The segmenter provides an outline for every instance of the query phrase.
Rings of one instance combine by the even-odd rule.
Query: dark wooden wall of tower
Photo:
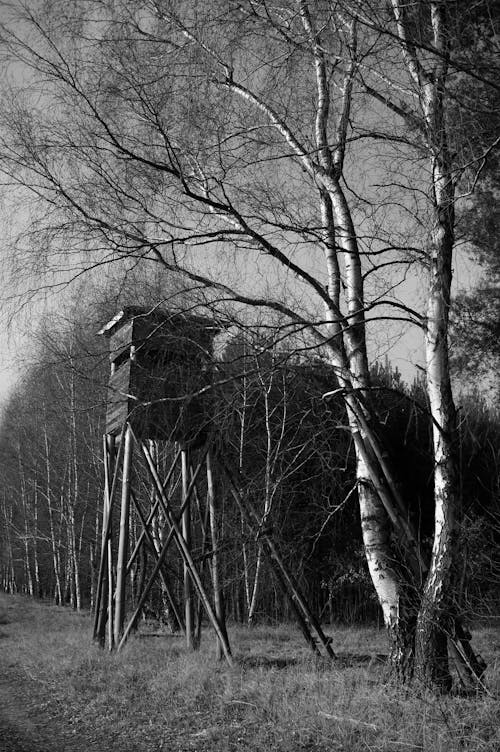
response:
[[[106,425],[106,433],[118,435],[126,421],[130,422],[137,437],[179,441],[191,444],[202,440],[210,421],[210,398],[209,394],[196,395],[211,382],[211,357],[214,337],[218,330],[209,319],[158,311],[150,312],[136,307],[123,310],[100,331],[109,338],[111,370],[108,386]]]

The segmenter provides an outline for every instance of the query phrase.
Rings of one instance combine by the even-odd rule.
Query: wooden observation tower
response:
[[[111,370],[108,389],[104,454],[105,484],[101,556],[97,586],[94,635],[103,645],[107,638],[109,648],[120,648],[136,625],[155,581],[160,580],[177,626],[185,632],[188,646],[193,647],[196,639],[194,617],[194,590],[217,634],[219,650],[231,663],[231,653],[226,632],[217,569],[217,533],[210,431],[209,398],[200,398],[211,382],[210,368],[213,339],[219,330],[209,319],[130,307],[121,311],[98,332],[109,338]],[[213,593],[211,598],[191,552],[192,508],[193,501],[208,519],[212,547],[211,574]],[[183,563],[184,589],[184,615],[176,602],[169,580],[166,564],[167,551],[172,544],[178,549]],[[132,579],[140,552],[145,549],[155,561],[135,598],[131,616],[125,621],[127,607],[131,601]],[[138,452],[150,486],[145,503],[134,491],[134,463]],[[172,450],[170,464],[161,478],[157,448],[158,442],[168,442]],[[130,544],[131,515],[140,528],[133,551]],[[120,514],[112,506],[121,479]],[[205,499],[201,499],[201,471],[206,475],[203,485]]]
[[[107,399],[106,432],[103,438],[105,483],[100,564],[96,592],[94,638],[111,649],[120,649],[135,628],[155,584],[159,584],[177,628],[185,632],[187,647],[197,647],[203,610],[217,635],[217,653],[231,664],[232,658],[225,625],[224,606],[220,579],[218,501],[222,485],[237,505],[249,529],[259,538],[277,579],[288,596],[300,626],[310,646],[318,653],[320,644],[329,656],[334,657],[330,644],[282,560],[269,530],[241,492],[223,458],[214,452],[214,419],[211,393],[213,340],[220,330],[211,319],[192,315],[172,314],[164,310],[129,307],[121,311],[100,330],[109,339],[111,368]],[[166,555],[175,545],[182,563],[182,593],[184,604],[180,607],[171,584]],[[193,526],[196,518],[198,549],[193,549]],[[159,446],[167,448],[168,462],[159,456]],[[141,584],[137,584],[137,570],[141,570]]]

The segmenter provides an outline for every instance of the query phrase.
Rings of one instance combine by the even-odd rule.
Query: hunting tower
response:
[[[211,451],[212,424],[210,388],[213,338],[221,330],[210,320],[203,317],[169,312],[164,310],[129,307],[122,310],[99,331],[109,340],[111,366],[108,386],[104,456],[105,486],[100,566],[97,585],[94,636],[103,645],[107,634],[109,648],[120,648],[136,625],[154,582],[159,580],[177,627],[185,632],[188,646],[193,647],[197,640],[194,605],[195,593],[217,634],[218,650],[231,664],[231,654],[224,623],[224,615],[218,580],[216,511]],[[193,536],[192,501],[200,513],[211,521],[211,584],[214,598],[209,597],[203,575],[193,558],[193,539],[199,540],[203,551],[206,546],[207,528]],[[167,551],[171,543],[175,543],[183,563],[184,615],[177,602],[166,564]],[[169,444],[170,463],[162,479],[158,462],[159,444]],[[143,489],[145,477],[149,479],[150,489],[142,500],[133,488],[135,479]],[[121,510],[113,509],[115,492],[121,479]],[[138,467],[134,473],[134,448],[139,449]],[[133,606],[132,616],[125,625],[125,611]],[[141,568],[141,584],[138,591],[134,582]]]
[[[217,654],[233,664],[225,625],[224,604],[220,579],[221,481],[222,477],[251,533],[259,538],[277,579],[288,596],[301,628],[312,649],[319,653],[318,642],[330,657],[334,656],[330,644],[280,556],[268,527],[252,507],[235,481],[222,453],[218,454],[217,468],[220,478],[216,478],[213,441],[214,405],[211,395],[213,339],[222,330],[209,318],[129,306],[123,309],[99,331],[109,339],[110,358],[104,450],[104,496],[101,553],[95,600],[94,638],[102,645],[120,649],[138,622],[154,584],[158,584],[178,628],[184,632],[188,648],[196,647],[199,641],[202,609],[217,634]],[[167,553],[174,543],[182,562],[181,588],[171,586],[171,569],[166,564]],[[167,448],[168,462],[159,462],[159,445]],[[121,484],[121,502],[118,510],[114,500]],[[130,607],[134,610],[125,624],[125,612]],[[177,601],[184,599],[184,609]]]
[[[122,310],[99,331],[109,339],[111,371],[108,386],[106,422],[106,434],[118,436],[125,422],[129,422],[137,438],[177,441],[189,444],[202,441],[210,421],[209,396],[206,392],[211,380],[211,366],[213,338],[221,330],[205,317],[181,314],[171,314],[163,310],[129,307]]]

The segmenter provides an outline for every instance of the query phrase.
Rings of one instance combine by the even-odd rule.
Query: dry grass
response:
[[[294,626],[230,630],[237,664],[233,669],[215,662],[212,636],[206,632],[201,651],[187,655],[181,637],[134,637],[119,656],[99,649],[90,643],[90,617],[19,598],[2,598],[9,606],[9,623],[2,627],[2,663],[11,673],[12,682],[18,681],[41,701],[40,717],[65,744],[49,749],[77,752],[90,749],[127,752],[186,751],[240,752],[252,750],[348,752],[444,751],[497,752],[500,746],[495,694],[500,691],[500,631],[483,629],[478,642],[489,665],[487,681],[492,693],[475,698],[453,697],[439,698],[392,686],[375,655],[385,651],[384,634],[372,629],[341,629],[332,631],[334,649],[344,657],[337,666],[311,657]]]

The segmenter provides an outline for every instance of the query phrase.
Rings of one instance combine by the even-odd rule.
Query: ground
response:
[[[0,752],[207,752],[362,752],[394,752],[398,750],[432,752],[498,752],[500,741],[497,718],[500,683],[500,630],[484,626],[480,632],[481,651],[489,663],[486,691],[481,696],[436,698],[392,685],[380,656],[385,647],[384,633],[375,629],[330,629],[334,647],[341,659],[335,663],[313,658],[293,625],[230,629],[236,663],[234,668],[216,662],[211,634],[206,631],[200,652],[188,654],[181,638],[163,634],[144,624],[142,634],[133,638],[118,656],[91,644],[91,617],[24,597],[0,595]]]

